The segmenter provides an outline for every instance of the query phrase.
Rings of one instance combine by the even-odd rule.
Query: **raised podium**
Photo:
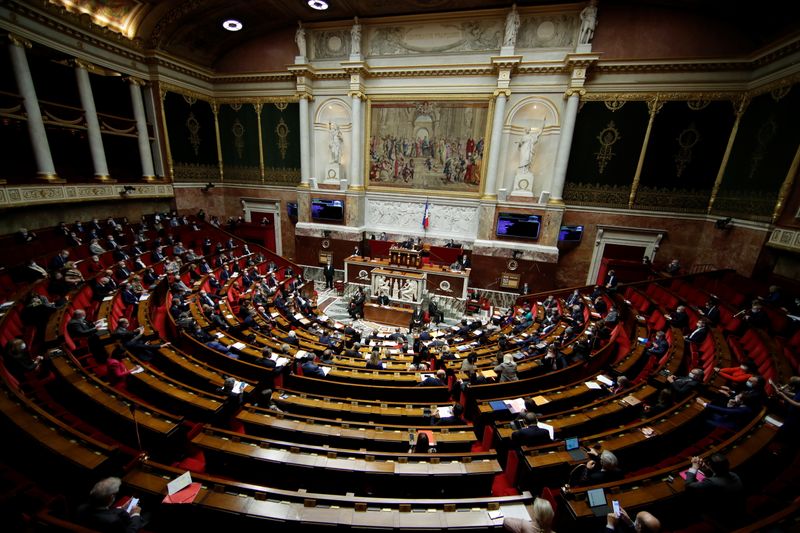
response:
[[[395,247],[390,247],[389,254],[390,264],[393,265],[415,268],[421,268],[422,265],[421,252],[417,250]]]

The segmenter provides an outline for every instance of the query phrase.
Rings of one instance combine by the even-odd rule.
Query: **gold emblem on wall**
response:
[[[700,141],[700,133],[696,128],[693,122],[690,126],[683,130],[676,139],[680,147],[678,153],[673,157],[676,165],[676,176],[680,177],[692,159],[692,153],[693,147]]]
[[[616,129],[614,121],[610,121],[606,127],[596,137],[600,145],[600,150],[594,154],[597,162],[599,174],[603,174],[606,166],[611,159],[615,154],[613,151],[613,145],[618,142],[621,138],[618,130]]]
[[[604,104],[608,110],[614,112],[622,108],[626,102],[625,100],[620,100],[615,98],[615,99],[608,101],[604,101]]]
[[[196,156],[199,156],[199,151],[201,140],[199,135],[200,125],[194,114],[191,111],[189,115],[186,122],[186,126],[189,132],[188,139],[193,149]]]
[[[274,104],[277,109],[282,112],[288,107],[288,102],[276,102]]]
[[[751,156],[749,173],[748,177],[752,180],[755,175],[761,162],[766,155],[770,144],[776,133],[777,129],[777,125],[774,114],[762,124],[757,133],[757,139],[758,145]]]
[[[245,129],[241,121],[237,118],[234,122],[231,130],[233,134],[234,138],[234,145],[238,158],[241,159],[243,158],[244,154],[245,143],[244,138]]]
[[[282,118],[281,118],[275,129],[278,139],[277,144],[281,155],[281,159],[285,159],[288,146],[288,136],[290,131],[288,126]]]

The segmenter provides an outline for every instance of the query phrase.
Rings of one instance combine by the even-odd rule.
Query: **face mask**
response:
[[[27,349],[27,345],[23,343],[23,344],[20,345],[20,350],[25,350]]]
[[[753,383],[748,381],[747,383],[746,381],[746,387],[752,389],[754,387]]]

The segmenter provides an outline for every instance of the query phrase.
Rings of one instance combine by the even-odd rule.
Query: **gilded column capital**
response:
[[[32,48],[32,43],[28,40],[20,36],[10,33],[9,32],[8,37],[9,41],[14,45],[23,48],[28,48],[28,49]]]
[[[310,101],[308,102],[313,101],[314,97],[310,92],[306,91],[301,91],[303,92],[297,92],[295,96],[298,100],[300,100],[304,99]]]
[[[586,89],[582,88],[569,88],[565,91],[564,96],[565,100],[566,99],[574,95],[579,95],[577,96],[582,97],[586,95]]]
[[[504,97],[509,98],[511,95],[511,90],[506,88],[502,89],[498,89],[494,90],[493,95],[494,99],[501,95],[506,96]]]
[[[367,99],[367,97],[363,92],[359,90],[360,91],[348,91],[347,95],[352,98],[357,98],[363,101]]]
[[[123,78],[123,79],[132,85],[135,85],[140,87],[144,87],[147,83],[145,81],[139,78],[131,76],[127,76]]]

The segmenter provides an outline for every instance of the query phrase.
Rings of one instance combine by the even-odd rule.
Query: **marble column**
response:
[[[349,189],[354,190],[364,190],[364,176],[362,166],[362,138],[362,103],[360,94],[352,93],[352,121],[350,162],[350,180]]]
[[[87,131],[94,172],[95,179],[106,181],[110,179],[107,163],[104,150],[101,131],[92,92],[88,71],[82,62],[75,61],[75,69],[79,93],[81,102],[84,112],[84,117],[87,127]]]
[[[48,180],[57,180],[55,169],[50,150],[45,128],[37,98],[33,81],[27,60],[25,48],[31,48],[31,42],[9,34],[10,43],[9,48],[11,59],[18,88],[23,100],[23,104],[27,117],[27,126],[37,167],[37,175],[39,179]]]
[[[487,174],[484,189],[483,198],[491,200],[496,198],[496,189],[503,126],[508,95],[505,91],[499,91],[496,95],[492,125]]]
[[[553,178],[550,187],[550,198],[548,203],[563,205],[563,193],[574,132],[580,96],[580,92],[574,89],[568,96],[565,108],[564,117],[561,125],[561,129],[554,168]]]
[[[308,188],[309,186],[311,171],[310,146],[309,100],[310,96],[306,94],[302,94],[299,99],[300,142],[301,182],[300,187]]]
[[[138,146],[141,164],[143,180],[150,181],[155,180],[155,173],[153,165],[153,161],[144,105],[141,90],[143,83],[139,80],[130,77],[128,80],[137,132]]]

